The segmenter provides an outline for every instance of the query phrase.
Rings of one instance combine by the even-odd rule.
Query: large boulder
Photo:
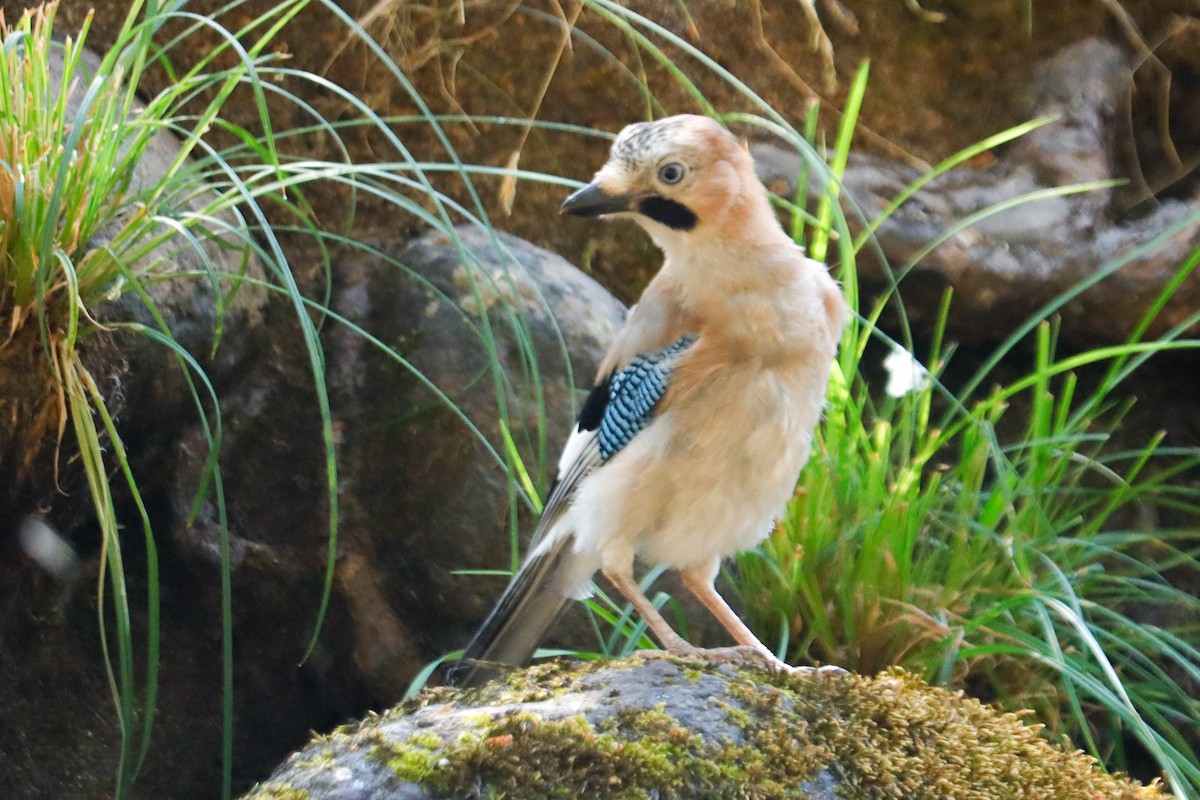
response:
[[[394,262],[351,257],[338,263],[342,286],[334,308],[396,350],[405,365],[383,355],[349,329],[335,326],[328,337],[331,386],[337,399],[344,506],[344,547],[339,566],[339,589],[354,622],[354,660],[381,697],[398,697],[408,679],[427,659],[462,646],[502,589],[505,579],[460,574],[463,569],[502,569],[512,564],[512,531],[527,539],[536,516],[510,483],[502,425],[506,425],[535,488],[544,492],[577,410],[626,309],[601,286],[560,257],[514,237],[471,226],[420,236],[394,255]]]
[[[338,466],[339,517],[333,602],[316,651],[301,665],[316,619],[329,551],[329,513],[321,428],[308,360],[289,310],[274,307],[262,351],[221,399],[226,425],[222,459],[230,526],[235,627],[239,771],[261,775],[308,732],[399,699],[416,673],[429,661],[462,645],[503,586],[503,579],[460,575],[459,570],[508,566],[511,515],[527,536],[533,513],[513,495],[506,470],[497,392],[503,394],[509,429],[536,483],[540,464],[553,459],[624,310],[603,288],[557,256],[509,236],[466,226],[425,235],[410,243],[387,243],[336,253],[330,309],[339,316],[324,318],[322,336]],[[188,514],[202,467],[203,431],[197,423],[182,430],[175,449],[171,552],[189,592],[185,612],[197,628],[217,637],[218,618],[196,619],[196,610],[218,608],[220,527],[217,507],[206,501],[193,519]]]
[[[394,350],[390,355],[331,316],[323,318],[321,334],[336,442],[341,510],[333,600],[318,646],[306,661],[330,550],[325,459],[308,357],[291,307],[278,297],[265,308],[259,334],[245,338],[246,355],[219,388],[224,429],[221,458],[230,534],[234,637],[235,782],[261,778],[308,734],[396,701],[423,664],[463,643],[504,583],[455,574],[466,567],[501,567],[509,563],[509,522],[514,500],[503,463],[495,368],[508,410],[508,426],[535,481],[539,464],[552,460],[625,308],[595,282],[558,257],[513,238],[469,227],[337,254],[329,308]],[[82,550],[74,579],[65,586],[25,559],[0,561],[10,588],[0,629],[0,753],[0,795],[63,800],[95,797],[112,788],[118,740],[96,624],[94,583],[99,560],[95,550]],[[220,514],[210,498],[192,511],[208,453],[203,427],[195,417],[162,417],[170,432],[140,437],[139,472],[158,534],[163,640],[156,726],[138,791],[161,797],[211,797],[219,792],[221,740]],[[127,562],[136,630],[143,631],[145,580],[138,551]],[[292,241],[293,263],[301,274],[320,257]],[[492,360],[480,337],[485,321],[493,327]],[[527,533],[532,515],[522,504],[517,524]],[[127,413],[147,413],[131,396]]]
[[[1070,45],[1045,62],[1032,88],[1030,116],[1047,122],[999,152],[996,158],[968,163],[936,177],[881,222],[876,219],[906,188],[921,179],[923,171],[896,160],[861,154],[852,157],[843,180],[848,222],[856,232],[873,222],[880,227],[857,257],[858,276],[867,292],[886,292],[900,279],[906,317],[926,336],[937,326],[940,297],[949,287],[955,293],[947,322],[947,338],[972,345],[1003,340],[1020,324],[1078,287],[1086,287],[1059,309],[1062,339],[1075,346],[1126,342],[1200,243],[1200,192],[1195,190],[1130,211],[1117,188],[1128,181],[1126,129],[1134,64],[1116,45],[1096,38]],[[767,141],[753,148],[761,177],[786,197],[793,193],[803,165],[798,155]],[[1147,329],[1151,337],[1192,321],[1191,333],[1200,330],[1192,315],[1200,301],[1200,278],[1194,273],[1184,279]],[[1092,183],[1089,191],[1073,192],[1070,188]]]
[[[295,754],[245,800],[351,800],[425,800],[508,796],[528,798],[808,798],[812,800],[879,798],[986,800],[1018,796],[1048,800],[1151,799],[1166,797],[1160,791],[1103,773],[1090,757],[1054,748],[1023,720],[897,671],[870,677],[816,673],[774,674],[751,668],[714,667],[701,661],[635,656],[624,661],[581,665],[552,664],[514,673],[504,680],[471,692],[432,691],[413,702],[318,738]]]

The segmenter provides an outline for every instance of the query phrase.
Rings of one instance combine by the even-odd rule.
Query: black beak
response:
[[[633,198],[627,195],[608,195],[598,183],[594,182],[583,187],[572,194],[563,202],[560,208],[560,213],[589,217],[622,212],[631,210]]]

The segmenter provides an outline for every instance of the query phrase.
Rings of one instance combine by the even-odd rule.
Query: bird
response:
[[[634,608],[667,653],[718,660],[757,660],[775,669],[791,669],[755,636],[713,587],[722,559],[757,546],[773,529],[809,457],[833,363],[849,311],[839,284],[782,229],[745,145],[718,122],[706,116],[684,114],[626,126],[615,138],[607,161],[590,182],[565,198],[559,213],[581,217],[629,218],[642,227],[662,253],[664,261],[610,345],[562,453],[525,560],[446,678],[450,685],[477,686],[495,677],[495,664],[524,665],[571,599],[585,599],[599,571]],[[732,636],[736,646],[704,650],[687,643],[660,614],[633,578],[635,560],[677,570],[684,585]]]

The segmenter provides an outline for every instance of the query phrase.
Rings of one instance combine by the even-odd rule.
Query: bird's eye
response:
[[[675,184],[682,180],[686,170],[682,164],[675,162],[671,162],[660,167],[658,174],[659,180],[666,184]]]

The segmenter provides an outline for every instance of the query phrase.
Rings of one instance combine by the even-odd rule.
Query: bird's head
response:
[[[631,124],[622,130],[612,146],[609,160],[590,183],[566,198],[560,212],[579,216],[628,215],[644,226],[656,241],[673,233],[713,233],[741,223],[738,218],[751,215],[766,198],[765,191],[755,175],[751,157],[735,136],[706,116],[680,115],[653,122]]]

